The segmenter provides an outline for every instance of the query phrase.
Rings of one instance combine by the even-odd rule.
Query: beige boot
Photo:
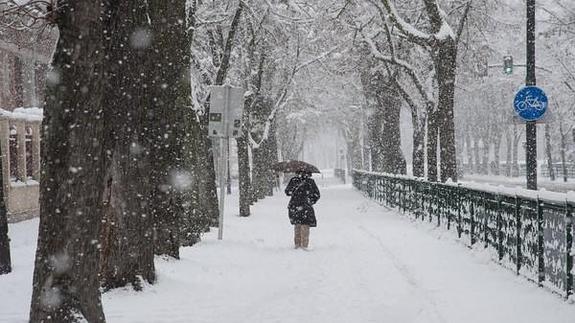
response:
[[[301,228],[301,246],[303,249],[307,249],[309,245],[310,227],[307,225],[302,225]]]
[[[297,249],[301,247],[302,247],[301,240],[301,225],[297,224],[295,225],[294,226],[294,241],[295,247],[293,248]]]

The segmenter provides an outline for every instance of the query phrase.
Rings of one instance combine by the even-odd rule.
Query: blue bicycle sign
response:
[[[542,89],[535,86],[527,86],[518,91],[515,97],[514,104],[514,108],[517,114],[523,119],[527,121],[535,121],[540,119],[544,115],[547,110],[548,106],[548,99],[545,93]]]

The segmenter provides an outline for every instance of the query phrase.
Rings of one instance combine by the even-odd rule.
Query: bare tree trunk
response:
[[[177,178],[185,172],[184,163],[184,141],[186,128],[184,110],[191,105],[187,99],[190,95],[189,72],[190,56],[190,46],[186,23],[186,2],[179,0],[148,0],[149,13],[153,35],[162,35],[154,38],[153,49],[155,54],[152,59],[162,64],[162,68],[154,74],[155,79],[150,90],[155,97],[151,105],[149,123],[150,137],[154,139],[150,155],[153,159],[153,167],[150,172],[153,187],[150,202],[155,225],[155,236],[154,245],[156,254],[179,258],[180,236],[180,222],[184,213],[183,204],[183,194],[177,184]]]
[[[566,136],[567,134],[563,132],[563,124],[561,121],[559,125],[560,126],[561,144],[561,157],[562,163],[563,181],[566,182],[568,177],[567,175],[566,154]]]
[[[438,164],[437,156],[438,142],[438,135],[437,112],[433,111],[428,111],[427,128],[427,177],[428,181],[435,182],[438,180]]]
[[[100,225],[103,218],[103,200],[105,169],[104,133],[106,120],[102,110],[104,57],[102,4],[98,1],[72,1],[58,7],[57,20],[60,36],[52,65],[59,74],[59,83],[50,83],[47,90],[42,131],[42,171],[40,189],[40,219],[38,243],[34,272],[30,317],[30,322],[83,322],[98,323],[105,322],[101,301],[98,276],[99,260],[99,239]]]
[[[122,287],[130,283],[137,290],[141,289],[141,279],[152,284],[155,280],[153,232],[153,221],[147,201],[152,189],[148,176],[151,165],[149,154],[151,148],[147,139],[142,136],[146,133],[146,125],[144,121],[148,111],[147,107],[155,98],[148,96],[149,70],[154,64],[148,60],[151,54],[149,48],[151,37],[147,20],[147,7],[141,2],[122,2],[113,0],[108,2],[108,9],[105,22],[110,31],[110,36],[107,51],[105,105],[105,113],[110,117],[110,121],[106,123],[108,136],[108,167],[106,205],[101,237],[101,262],[100,271],[102,286],[107,289]],[[141,33],[139,43],[132,43],[134,33]]]
[[[489,174],[489,156],[490,144],[488,140],[484,137],[481,141],[482,143],[482,151],[481,174],[485,175]]]
[[[457,54],[457,46],[454,39],[448,38],[438,44],[438,48],[436,49],[437,55],[434,59],[434,63],[436,71],[439,90],[438,99],[437,117],[438,117],[437,123],[439,135],[440,155],[441,181],[444,182],[449,179],[457,182],[457,169],[455,135],[454,112],[454,94]]]
[[[502,136],[498,135],[496,136],[494,143],[494,161],[493,174],[496,175],[500,175],[501,173],[500,168],[501,158],[500,153],[502,141],[503,140]]]
[[[512,135],[508,130],[505,135],[506,139],[506,161],[505,176],[510,177],[512,174],[512,165],[513,145],[513,140]]]
[[[238,154],[239,185],[239,204],[240,209],[239,210],[240,216],[245,217],[250,216],[250,190],[251,184],[250,175],[249,154],[248,149],[249,149],[247,137],[247,131],[243,129],[243,133],[242,137],[237,138]]]
[[[425,124],[417,122],[416,127],[414,127],[413,140],[412,167],[413,176],[418,177],[425,177]]]
[[[382,151],[381,137],[382,127],[382,119],[381,110],[377,108],[374,108],[375,110],[368,122],[369,132],[369,141],[371,160],[371,166],[374,171],[379,172],[383,172]]]
[[[556,178],[553,163],[552,153],[551,140],[550,128],[548,123],[545,123],[545,143],[547,162],[550,180],[555,181]]]
[[[380,141],[382,145],[381,149],[382,159],[382,168],[383,172],[393,174],[406,174],[407,170],[406,161],[401,150],[400,111],[401,113],[401,101],[395,92],[391,81],[385,81],[380,84],[378,96],[379,108],[382,112],[382,129]]]

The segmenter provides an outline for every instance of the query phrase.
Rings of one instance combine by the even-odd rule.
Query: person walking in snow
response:
[[[309,245],[309,241],[310,227],[317,227],[317,222],[313,206],[320,198],[320,192],[315,182],[311,177],[311,173],[307,172],[298,172],[296,176],[291,179],[285,190],[286,195],[291,197],[288,207],[288,211],[290,222],[294,227],[294,241],[296,249],[300,248],[307,249]]]

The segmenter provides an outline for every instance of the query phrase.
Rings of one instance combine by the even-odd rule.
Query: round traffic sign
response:
[[[540,119],[544,115],[547,110],[548,106],[548,99],[545,93],[541,88],[534,86],[526,86],[517,92],[514,102],[514,108],[516,113],[523,119],[527,121],[535,121]]]

